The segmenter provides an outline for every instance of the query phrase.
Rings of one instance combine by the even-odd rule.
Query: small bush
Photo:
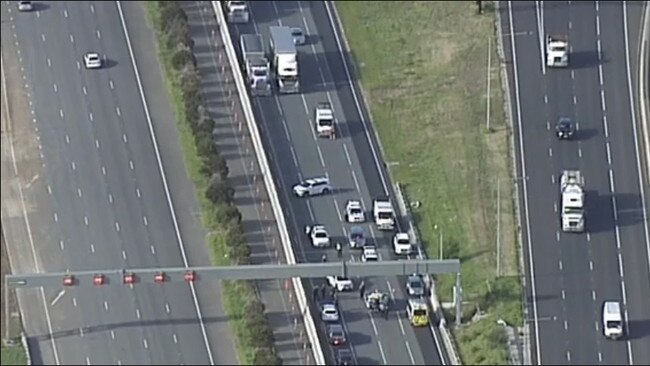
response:
[[[213,174],[209,181],[208,186],[205,193],[207,199],[214,203],[221,203],[230,204],[234,196],[234,190],[217,174]]]
[[[195,65],[196,61],[194,55],[190,49],[186,47],[178,47],[178,48],[173,55],[171,59],[171,63],[173,68],[179,70],[189,64]]]
[[[211,173],[215,173],[220,175],[222,179],[226,179],[229,173],[229,169],[226,160],[216,151],[209,155],[204,158],[203,163],[202,172],[209,173],[206,175],[211,175]]]

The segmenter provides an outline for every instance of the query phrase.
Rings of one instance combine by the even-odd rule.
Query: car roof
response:
[[[409,239],[409,237],[408,233],[400,232],[395,234],[395,237],[399,239]]]
[[[361,206],[361,202],[358,200],[349,200],[347,203],[348,206],[353,207],[359,207]]]
[[[357,233],[363,234],[364,232],[363,228],[360,226],[352,226],[350,229],[350,234],[354,233],[357,234],[359,234]]]
[[[558,118],[558,123],[567,122],[571,122],[571,118],[570,117],[562,116]]]
[[[314,184],[312,183],[328,182],[328,179],[325,177],[316,177],[312,178],[309,178],[304,181],[305,183],[309,183]]]
[[[339,330],[343,332],[344,330],[344,329],[341,324],[332,324],[328,325],[329,330]]]
[[[312,227],[312,231],[324,231],[326,230],[324,225],[315,225]]]

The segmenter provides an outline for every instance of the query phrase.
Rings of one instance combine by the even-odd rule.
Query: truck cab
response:
[[[278,91],[281,93],[295,93],[299,92],[299,72],[298,55],[297,51],[290,28],[285,26],[269,26],[270,35],[269,42],[270,59],[272,60],[273,70],[277,79]]]
[[[567,67],[569,60],[569,46],[568,37],[564,35],[547,35],[546,40],[546,65],[549,67]]]
[[[388,198],[379,198],[374,200],[373,207],[373,215],[375,223],[380,230],[393,230],[395,225],[395,213],[392,205]]]
[[[562,174],[560,182],[561,188],[561,198],[562,210],[561,214],[562,228],[563,232],[583,232],[585,224],[584,201],[584,178],[579,170],[565,170]]]

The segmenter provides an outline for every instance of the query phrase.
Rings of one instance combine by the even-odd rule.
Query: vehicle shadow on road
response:
[[[579,141],[585,141],[595,137],[599,135],[599,133],[598,129],[594,128],[588,128],[584,129],[580,129],[576,131],[573,137],[574,140]]]
[[[570,69],[580,69],[596,67],[602,62],[599,61],[598,52],[597,50],[587,50],[585,51],[577,51],[573,52],[569,55],[570,59]],[[606,62],[607,58],[603,55],[602,63]]]
[[[644,338],[650,336],[650,319],[643,320],[633,320],[629,321],[629,331],[628,329],[627,339],[637,339]]]

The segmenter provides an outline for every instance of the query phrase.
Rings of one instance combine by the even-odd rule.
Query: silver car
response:
[[[351,249],[361,249],[366,243],[366,239],[365,234],[362,227],[358,226],[353,226],[350,230],[348,236],[349,241],[349,245]]]
[[[425,287],[422,278],[416,274],[412,274],[407,278],[406,285],[407,291],[409,296],[423,296]]]
[[[291,34],[295,45],[300,46],[300,45],[304,45],[306,41],[306,37],[302,29],[298,27],[293,27],[295,28],[291,28]]]

